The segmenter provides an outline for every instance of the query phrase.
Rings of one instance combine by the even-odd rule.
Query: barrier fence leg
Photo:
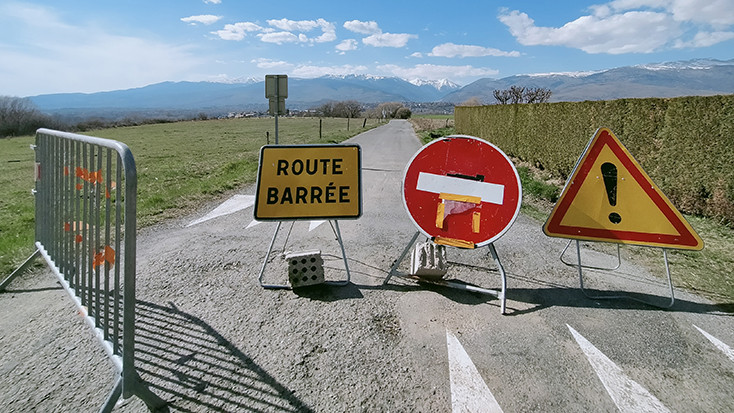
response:
[[[40,254],[40,252],[37,248],[36,251],[14,271],[0,283],[0,292],[4,291],[7,285],[15,278],[26,270],[35,260]]]

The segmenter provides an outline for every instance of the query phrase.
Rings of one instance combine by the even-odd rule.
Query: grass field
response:
[[[135,156],[139,180],[138,209],[138,226],[145,226],[186,213],[227,191],[255,181],[260,147],[267,143],[267,131],[270,143],[274,143],[274,119],[241,119],[236,120],[216,120],[149,125],[92,131],[90,135],[118,140],[127,144]],[[0,140],[0,280],[8,274],[33,251],[34,232],[33,185],[32,177],[34,154],[28,147],[34,142],[33,136]],[[705,249],[699,252],[670,251],[669,255],[674,284],[702,294],[734,311],[734,229],[704,218],[686,217],[705,241]],[[362,131],[363,120],[353,119],[347,132],[347,119],[323,119],[321,140],[319,136],[319,118],[284,118],[279,121],[279,144],[290,144],[340,142]],[[542,225],[558,192],[541,177],[533,175],[529,169],[520,167],[526,199],[523,204],[523,212],[535,218]],[[411,120],[423,142],[431,141],[433,135],[442,136],[454,133],[452,117],[417,117]],[[628,247],[633,255],[644,259],[663,274],[661,255],[658,248]],[[368,120],[366,128],[377,126],[376,120]],[[542,202],[528,202],[538,198]]]
[[[193,121],[108,129],[92,131],[88,135],[117,140],[128,145],[135,157],[138,176],[138,226],[145,226],[188,212],[220,194],[255,181],[260,147],[268,143],[275,144],[274,118],[253,118],[244,119]],[[34,251],[34,204],[32,195],[34,154],[30,147],[34,142],[34,137],[0,139],[0,279],[5,277]],[[363,129],[364,119],[350,119],[348,131],[347,119],[326,118],[321,121],[317,118],[279,118],[279,144],[336,143],[378,125],[377,120],[368,119]]]

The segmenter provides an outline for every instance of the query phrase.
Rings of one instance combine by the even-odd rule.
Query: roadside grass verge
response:
[[[260,147],[268,143],[275,144],[274,120],[270,118],[191,121],[96,130],[84,133],[93,136],[117,140],[129,146],[135,158],[138,177],[138,226],[143,227],[188,213],[227,192],[256,181]],[[35,137],[0,138],[0,280],[8,275],[34,251],[34,200],[32,195],[34,154],[30,147]],[[362,119],[351,119],[348,126],[347,119],[325,118],[319,124],[319,118],[279,118],[279,144],[339,143],[359,133],[380,125],[376,120],[368,118],[364,129]]]

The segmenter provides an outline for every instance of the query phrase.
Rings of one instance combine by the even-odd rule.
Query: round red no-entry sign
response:
[[[492,243],[508,230],[518,215],[522,197],[522,191],[518,173],[510,159],[496,146],[479,138],[463,135],[453,135],[435,140],[421,148],[408,163],[403,178],[403,203],[411,219],[421,232],[438,243],[468,248],[479,247]]]

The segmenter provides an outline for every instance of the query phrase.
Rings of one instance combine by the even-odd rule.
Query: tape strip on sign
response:
[[[461,194],[468,198],[473,197],[479,198],[484,202],[500,205],[503,203],[504,185],[475,181],[443,175],[421,172],[420,171],[416,188],[418,190],[436,193],[444,193]]]
[[[362,212],[361,177],[361,147],[356,145],[267,145],[261,148],[254,214],[255,220],[302,220],[325,219],[355,219],[360,217]]]

